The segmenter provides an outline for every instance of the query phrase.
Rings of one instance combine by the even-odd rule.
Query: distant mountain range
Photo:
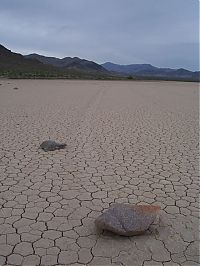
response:
[[[114,72],[131,75],[138,77],[155,77],[159,78],[186,79],[195,79],[193,80],[199,79],[199,75],[200,73],[199,71],[193,72],[182,68],[178,69],[164,68],[160,68],[153,66],[150,64],[138,64],[122,65],[116,64],[109,62],[107,62],[101,65],[109,71]]]
[[[175,80],[196,81],[200,80],[199,76],[200,72],[198,71],[194,72],[184,69],[158,68],[149,64],[142,64],[120,65],[108,62],[101,65],[94,62],[76,57],[66,57],[61,59],[54,57],[48,57],[36,54],[24,55],[13,52],[0,44],[0,77],[21,78],[73,78],[80,79],[78,78],[95,79],[151,79],[168,80]]]
[[[35,54],[24,56],[20,54],[12,52],[12,51],[1,45],[0,46],[0,77],[19,78],[70,78],[77,79],[115,79],[117,76],[112,74],[101,66],[94,62],[83,59],[66,57],[62,59],[50,57],[47,57]]]
[[[100,65],[94,62],[83,59],[81,59],[77,57],[66,57],[61,59],[54,57],[48,57],[41,55],[35,54],[32,54],[28,55],[23,56],[28,59],[38,60],[39,62],[61,68],[72,68],[88,70],[92,70],[104,72],[108,72],[107,70]]]

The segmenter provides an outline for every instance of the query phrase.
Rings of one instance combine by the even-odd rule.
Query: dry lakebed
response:
[[[198,83],[186,82],[124,81],[51,80],[12,80],[0,79],[0,234],[0,265],[60,265],[129,266],[186,266],[199,265],[199,177],[198,170],[199,98]],[[157,205],[161,207],[160,216],[144,234],[130,237],[117,235],[107,231],[99,231],[94,222],[97,217],[110,207],[114,203],[141,204]],[[66,144],[65,149],[46,152],[40,148],[40,144],[48,138]]]

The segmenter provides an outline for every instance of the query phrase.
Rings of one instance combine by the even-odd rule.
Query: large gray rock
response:
[[[120,235],[129,236],[138,235],[144,233],[154,221],[160,209],[160,206],[142,205],[137,205],[119,204],[115,204],[112,206],[97,218],[95,221],[96,226],[100,229],[107,230],[115,233]]]
[[[56,150],[63,149],[66,147],[66,144],[61,144],[56,142],[52,140],[46,140],[48,141],[44,141],[40,146],[40,148],[41,148],[45,151],[52,151]]]

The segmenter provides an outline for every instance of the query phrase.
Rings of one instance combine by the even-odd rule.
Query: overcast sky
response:
[[[122,64],[139,63],[150,63],[159,67],[169,67],[178,68],[182,67],[193,70],[199,69],[199,50],[198,46],[199,38],[198,32],[199,18],[199,0],[0,0],[0,43],[10,49],[23,54],[36,53],[52,56],[62,57],[69,56],[76,56],[102,63],[109,61]]]

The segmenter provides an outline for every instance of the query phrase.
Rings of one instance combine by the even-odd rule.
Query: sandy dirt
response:
[[[166,82],[100,81],[0,80],[0,242],[0,265],[87,265],[176,266],[198,265],[199,258],[198,249],[199,245],[198,224],[199,209],[198,160],[198,83]],[[114,202],[137,204],[157,204],[161,206],[161,216],[145,235],[134,237],[122,237],[106,232],[99,232],[94,225],[94,219]],[[66,149],[57,151],[45,152],[39,148],[40,143],[50,138],[68,144]]]

